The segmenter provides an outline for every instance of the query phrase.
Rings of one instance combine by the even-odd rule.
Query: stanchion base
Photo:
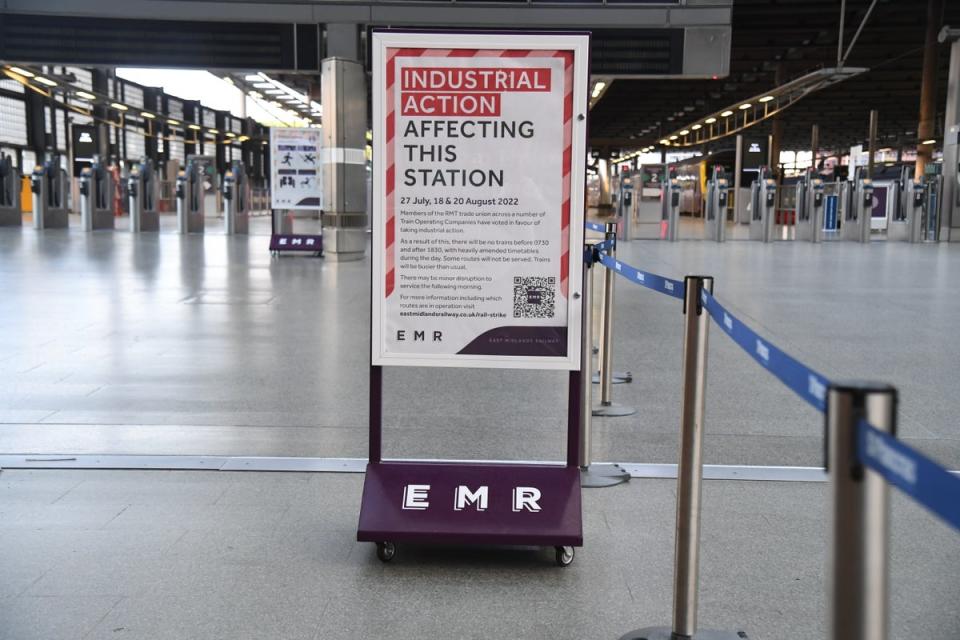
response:
[[[705,631],[697,631],[694,636],[675,636],[670,628],[666,627],[651,627],[632,631],[622,636],[619,640],[748,640],[748,637],[745,632]]]
[[[609,487],[628,482],[630,479],[630,474],[619,466],[610,462],[609,464],[594,464],[580,470],[581,482],[581,487],[586,488],[594,488]]]
[[[631,383],[633,379],[631,372],[619,372],[615,371],[612,375],[612,384],[618,384]],[[592,384],[600,384],[600,373],[595,373],[592,378]]]
[[[615,403],[608,404],[601,404],[592,408],[592,415],[599,417],[623,417],[635,414],[637,410],[632,407]]]

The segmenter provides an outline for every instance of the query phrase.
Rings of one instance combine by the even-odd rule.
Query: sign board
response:
[[[99,152],[96,126],[72,124],[71,129],[73,160],[73,176],[79,176],[84,168],[88,168],[92,166],[93,159]]]
[[[373,225],[372,364],[579,370],[581,265],[586,145],[588,35],[374,32],[373,37],[374,204]]]
[[[317,128],[279,128],[275,127],[270,129],[270,157],[272,208],[289,210],[304,209],[321,209],[322,196],[321,151],[321,130]]]

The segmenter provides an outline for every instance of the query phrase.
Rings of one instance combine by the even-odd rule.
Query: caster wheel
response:
[[[556,562],[559,567],[566,567],[573,563],[575,555],[574,547],[570,546],[555,546]]]
[[[378,559],[384,563],[389,562],[396,556],[396,545],[391,542],[378,542],[376,545],[376,551]]]

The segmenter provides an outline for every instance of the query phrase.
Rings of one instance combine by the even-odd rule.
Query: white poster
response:
[[[380,365],[579,369],[588,43],[587,35],[426,33],[375,32],[373,43],[374,214],[372,363]]]
[[[273,209],[320,209],[322,200],[321,147],[321,130],[317,128],[282,128],[272,127],[270,131],[271,192]]]

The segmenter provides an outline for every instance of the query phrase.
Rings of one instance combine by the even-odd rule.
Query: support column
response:
[[[184,133],[184,165],[186,162],[186,158],[191,155],[201,154],[201,151],[198,146],[202,149],[202,130],[196,130],[189,127],[190,124],[196,124],[202,127],[200,107],[199,101],[184,101],[183,105],[184,119],[182,124]],[[194,142],[195,139],[201,141],[200,145]]]
[[[25,91],[27,139],[28,145],[35,154],[35,162],[39,165],[43,163],[45,152],[47,148],[44,102],[43,96],[33,91]],[[27,167],[24,171],[32,171],[34,167]]]
[[[953,241],[960,239],[960,188],[958,181],[960,177],[960,121],[960,29],[950,29],[946,27],[941,32],[939,39],[943,42],[951,42],[950,62],[948,75],[943,147],[943,172],[944,176],[942,196],[940,240]]]
[[[734,219],[735,223],[740,223],[749,224],[750,218],[746,211],[746,198],[741,197],[742,180],[743,140],[742,135],[738,134],[735,138],[735,158],[733,183],[734,189]]]
[[[869,116],[868,159],[867,168],[867,177],[872,179],[874,175],[875,157],[877,150],[878,124],[878,111],[875,109],[871,109]]]
[[[943,0],[928,0],[922,69],[922,75],[920,97],[920,108],[917,138],[918,143],[935,137],[937,71],[938,54],[937,37],[943,15]],[[918,144],[915,171],[915,179],[919,180],[924,174],[926,165],[931,162],[935,146]]]
[[[365,153],[367,122],[367,95],[365,70],[359,59],[359,33],[357,25],[327,25],[327,57],[321,63],[321,103],[323,107],[323,199],[325,247],[328,258],[336,260],[355,260],[364,258],[366,248],[366,230],[368,223],[366,208],[366,162]]]
[[[770,164],[771,174],[777,178],[780,185],[779,164],[779,159],[781,148],[781,143],[784,131],[784,125],[781,114],[777,114],[771,120],[771,133],[769,145]],[[785,83],[786,70],[784,62],[779,62],[776,67],[775,74],[775,86],[779,86]]]
[[[145,143],[145,157],[151,160],[156,165],[159,159],[158,142],[158,136],[164,135],[165,124],[154,119],[145,121],[144,125]],[[161,104],[161,90],[156,88],[145,88],[144,93],[144,100],[147,110],[153,113],[157,113],[161,111],[164,105]]]
[[[219,132],[214,139],[215,150],[214,154],[217,171],[221,178],[225,173],[227,168],[226,151],[226,147],[223,143],[228,124],[226,111],[215,111],[215,127]]]
[[[817,160],[818,160],[819,144],[819,124],[813,124],[811,132],[811,149],[812,153],[811,158],[811,165],[815,174],[819,174]]]

